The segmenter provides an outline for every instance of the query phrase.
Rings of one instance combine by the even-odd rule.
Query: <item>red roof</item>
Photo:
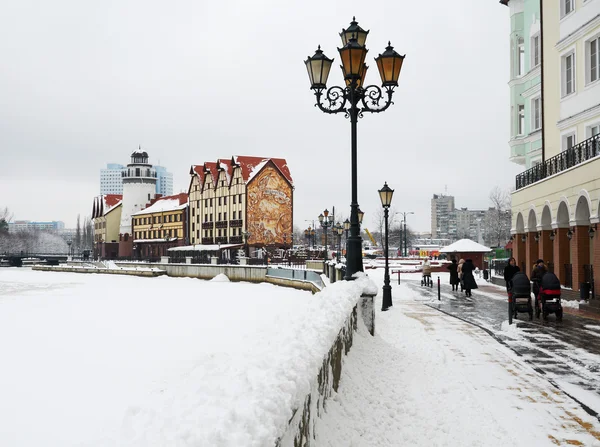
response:
[[[212,176],[215,185],[217,184],[218,176],[218,167],[216,162],[205,162],[204,165],[205,171],[209,171]]]
[[[120,194],[107,194],[103,196],[105,209],[107,210],[118,204],[118,202],[122,200],[123,196]]]
[[[246,183],[249,179],[250,175],[258,165],[264,162],[272,161],[291,184],[293,183],[286,159],[264,157],[246,156],[234,156],[233,161],[241,167],[243,179]]]
[[[240,168],[243,181],[246,183],[257,173],[256,168],[261,169],[263,165],[270,161],[274,163],[277,168],[288,181],[293,185],[293,181],[287,163],[286,159],[265,157],[247,156],[234,156],[230,159],[219,158],[216,162],[206,162],[202,165],[192,165],[190,171],[190,175],[197,175],[203,188],[206,171],[210,172],[215,182],[215,187],[218,178],[219,170],[224,168],[230,181],[236,167]]]

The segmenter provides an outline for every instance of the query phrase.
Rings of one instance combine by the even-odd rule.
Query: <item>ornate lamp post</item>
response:
[[[328,228],[333,225],[333,216],[329,216],[329,212],[326,208],[318,217],[319,221],[323,229],[325,236],[325,251],[324,262],[328,261],[328,253],[327,232]]]
[[[245,256],[248,257],[249,257],[249,253],[248,240],[251,234],[250,232],[244,231],[243,230],[242,235],[244,240],[244,244]]]
[[[403,215],[403,220],[404,228],[403,232],[404,244],[404,257],[407,257],[407,241],[406,222],[406,216],[412,214],[414,214],[414,212],[398,212],[395,214],[399,214]]]
[[[347,244],[346,269],[346,280],[351,280],[353,274],[363,270],[362,257],[362,245],[359,227],[357,192],[357,121],[365,112],[374,113],[384,112],[392,103],[392,96],[398,80],[405,55],[398,54],[389,43],[385,51],[375,59],[382,82],[382,87],[374,85],[364,86],[365,77],[368,68],[365,63],[367,50],[365,46],[368,31],[363,30],[354,19],[349,26],[340,33],[344,47],[338,49],[340,55],[345,83],[344,87],[334,86],[327,89],[327,81],[333,60],[326,57],[319,46],[314,55],[305,61],[312,89],[316,97],[318,107],[324,112],[330,114],[343,113],[351,121],[351,200],[350,233]]]
[[[338,222],[338,223],[335,228],[335,229],[337,233],[338,242],[337,257],[337,261],[340,262],[341,243],[342,235],[344,232],[344,228],[342,224]]]
[[[71,249],[72,241],[70,238],[67,242],[68,248],[68,256],[70,259],[71,255]]]
[[[343,224],[343,226],[345,233],[345,240],[346,256],[347,254],[348,234],[350,227],[350,223],[349,219],[346,219]]]
[[[388,257],[389,246],[388,241],[388,223],[389,209],[394,191],[385,182],[383,188],[378,191],[380,196],[381,202],[384,209],[385,231],[385,263],[384,280],[382,304],[382,311],[387,311],[392,305],[392,300],[390,280],[389,272]]]

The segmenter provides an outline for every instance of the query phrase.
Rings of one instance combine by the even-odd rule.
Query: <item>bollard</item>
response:
[[[441,290],[440,281],[440,277],[438,276],[437,280],[438,296],[438,300],[441,300]]]
[[[400,270],[398,270],[397,274],[398,272],[398,285],[400,285]]]

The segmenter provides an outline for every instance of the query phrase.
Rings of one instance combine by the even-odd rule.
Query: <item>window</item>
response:
[[[562,138],[562,149],[563,151],[571,149],[576,143],[576,138],[575,133],[571,133],[571,134],[564,135]]]
[[[532,130],[536,130],[540,128],[541,128],[541,101],[540,97],[539,97],[532,100]]]
[[[588,130],[587,135],[588,133],[588,138],[594,137],[598,135],[600,135],[600,124],[596,124],[588,127]]]
[[[564,17],[574,11],[574,0],[561,0],[561,18]]]
[[[587,82],[590,83],[594,82],[600,79],[600,36],[599,36],[586,43],[587,63],[588,69],[587,78]]]
[[[225,220],[226,222],[227,218],[227,212],[224,212],[224,215],[223,220]]]
[[[205,222],[208,222],[208,214],[205,214],[204,219]]]
[[[517,72],[516,74],[518,77],[523,76],[524,72],[525,52],[524,44],[524,40],[522,36],[518,38],[517,47]]]
[[[518,113],[517,134],[519,135],[523,135],[524,133],[525,118],[524,105],[518,105]]]
[[[242,194],[239,194],[239,202],[241,205],[242,201]]]
[[[221,221],[222,220],[221,217],[222,216],[221,213],[218,213],[218,221]]]
[[[236,197],[238,197],[234,195],[233,198],[233,204],[236,204]]]
[[[210,203],[211,208],[213,205],[213,200],[211,197],[209,204]]]
[[[532,67],[536,67],[539,65],[540,61],[540,35],[538,34],[534,36],[533,36],[531,40],[531,51],[532,59],[531,63]]]
[[[236,220],[236,211],[233,211],[233,220]]]
[[[224,196],[223,199],[223,204],[226,205],[227,205],[227,196]]]
[[[210,222],[214,221],[213,220],[213,215],[211,212],[210,217]]]
[[[218,204],[220,207],[221,203],[221,197],[219,197],[218,200]]]
[[[562,57],[562,95],[563,97],[571,94],[575,92],[575,56],[573,52]]]

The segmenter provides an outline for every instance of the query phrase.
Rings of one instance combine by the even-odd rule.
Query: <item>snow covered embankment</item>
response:
[[[352,283],[344,282],[345,285],[363,283],[362,295],[343,324],[324,359],[317,375],[310,383],[310,392],[307,393],[302,406],[295,408],[287,430],[282,437],[277,440],[276,447],[290,447],[310,445],[311,441],[314,437],[314,420],[322,415],[324,411],[325,402],[331,395],[334,389],[337,393],[342,371],[344,358],[352,347],[354,331],[360,330],[374,335],[374,298],[377,293],[377,287],[365,277]],[[325,289],[324,293],[337,287],[333,285]],[[335,298],[339,291],[330,297]]]

